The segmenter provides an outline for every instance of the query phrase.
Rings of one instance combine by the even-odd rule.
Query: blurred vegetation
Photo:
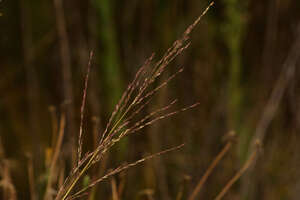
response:
[[[63,166],[66,174],[71,168],[70,162],[79,127],[81,102],[85,74],[90,50],[94,51],[84,124],[84,152],[93,149],[104,128],[115,105],[137,70],[152,53],[156,53],[155,60],[159,59],[166,50],[201,13],[209,1],[161,0],[136,1],[96,0],[87,1],[71,0],[38,1],[30,0],[1,0],[0,5],[0,151],[0,171],[7,165],[18,199],[42,199],[49,173],[49,160],[53,155],[53,143],[56,139],[57,123],[62,113],[67,113],[67,124],[59,166]],[[237,142],[217,167],[197,197],[212,200],[248,158],[255,131],[282,71],[290,62],[291,50],[300,36],[300,1],[290,0],[243,1],[231,0],[215,1],[214,6],[202,20],[192,33],[191,46],[172,63],[163,77],[175,72],[179,65],[186,69],[155,97],[155,103],[147,107],[148,112],[177,98],[181,107],[200,101],[199,107],[167,119],[144,130],[142,134],[133,135],[114,148],[93,172],[99,174],[126,161],[135,161],[150,152],[157,152],[168,147],[183,143],[187,144],[183,149],[155,159],[100,184],[90,195],[89,199],[112,199],[111,187],[116,184],[122,199],[187,199],[211,162],[224,145],[224,136],[233,129],[237,134]],[[287,84],[277,110],[268,125],[262,143],[263,151],[251,170],[251,176],[246,176],[228,192],[224,199],[249,200],[300,199],[300,156],[300,81],[299,58],[294,56],[296,66],[291,79]],[[0,199],[6,195],[0,183]],[[82,182],[86,185],[92,177],[86,176]],[[32,196],[32,190],[36,191],[36,196]],[[0,173],[2,181],[5,173]],[[31,181],[36,183],[32,189]]]

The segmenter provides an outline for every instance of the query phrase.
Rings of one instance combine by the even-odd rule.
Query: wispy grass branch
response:
[[[175,41],[171,47],[167,51],[158,62],[152,64],[154,56],[154,53],[146,61],[136,74],[132,82],[130,83],[120,99],[111,115],[104,131],[99,141],[98,146],[91,152],[82,157],[82,125],[87,87],[88,75],[86,76],[85,85],[81,109],[81,117],[78,146],[78,160],[77,165],[72,171],[59,191],[56,197],[56,200],[64,200],[70,197],[75,197],[71,193],[80,178],[89,170],[92,165],[101,160],[104,154],[116,143],[129,134],[134,133],[158,121],[187,110],[199,105],[198,103],[173,111],[166,112],[177,101],[173,101],[168,105],[158,109],[139,119],[138,115],[145,107],[151,101],[151,97],[179,74],[183,70],[181,68],[166,79],[163,83],[156,87],[152,85],[161,75],[169,64],[190,45],[189,38],[190,33],[213,4],[212,2],[197,19],[186,30],[183,34],[182,37]],[[179,147],[172,148],[144,158],[133,163],[119,167],[93,182],[88,188],[92,187],[97,183],[113,175],[154,157],[179,148]],[[75,192],[75,196],[81,194],[87,189]]]

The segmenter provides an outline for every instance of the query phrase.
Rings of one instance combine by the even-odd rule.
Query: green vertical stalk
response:
[[[113,19],[113,1],[107,0],[94,0],[94,6],[96,10],[97,14],[99,18],[99,35],[101,43],[100,44],[100,48],[103,49],[100,56],[101,70],[103,74],[104,83],[105,91],[108,91],[106,97],[109,104],[109,108],[108,111],[110,112],[113,108],[119,98],[121,94],[123,85],[121,76],[120,63],[119,51],[116,36],[115,25]]]
[[[108,105],[106,111],[109,114],[113,109],[121,95],[123,90],[123,84],[121,68],[120,64],[119,47],[117,42],[117,38],[116,27],[113,18],[113,9],[115,1],[109,0],[93,0],[93,7],[95,8],[99,21],[99,29],[100,47],[102,50],[100,54],[100,58],[103,86],[105,94],[106,99],[105,100]],[[128,141],[125,139],[121,141],[118,153],[119,153],[118,157],[122,158],[127,151],[127,145]]]
[[[250,139],[246,126],[244,126],[243,121],[244,116],[243,113],[244,108],[243,104],[244,98],[244,89],[242,85],[243,64],[242,63],[242,48],[244,36],[246,25],[245,14],[247,10],[247,2],[243,1],[243,2],[236,0],[223,0],[225,8],[225,22],[223,27],[224,33],[224,38],[226,45],[228,49],[229,61],[229,68],[228,91],[228,95],[229,125],[230,128],[235,130],[239,135],[239,139],[240,139],[238,151],[242,163],[246,159],[247,145],[249,143]]]
[[[240,1],[234,0],[223,0],[225,7],[225,22],[223,27],[224,29],[224,37],[226,45],[228,49],[229,61],[229,79],[228,88],[229,92],[228,99],[228,104],[231,115],[229,125],[235,129],[239,129],[239,125],[241,113],[241,109],[242,99],[243,93],[241,85],[242,73],[241,52],[241,48],[244,31],[243,11],[240,7]]]

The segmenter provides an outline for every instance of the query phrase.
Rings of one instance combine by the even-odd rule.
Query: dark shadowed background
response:
[[[102,173],[125,162],[132,162],[147,155],[185,142],[182,149],[149,161],[101,183],[92,192],[88,199],[112,199],[111,188],[115,180],[119,193],[119,199],[188,199],[204,172],[225,144],[224,136],[231,130],[236,131],[236,138],[233,146],[214,171],[197,197],[203,199],[214,199],[229,180],[243,165],[251,153],[252,143],[257,138],[262,142],[262,150],[250,169],[230,190],[223,199],[242,200],[259,200],[300,199],[300,72],[299,68],[300,44],[300,0],[216,0],[214,5],[202,19],[191,35],[191,45],[169,65],[160,80],[164,80],[182,66],[186,69],[156,95],[145,111],[150,112],[176,98],[178,109],[200,101],[200,106],[157,123],[123,140],[109,152],[104,160],[91,174]],[[82,95],[90,50],[94,51],[90,76],[84,125],[84,152],[93,149],[116,103],[139,68],[152,53],[156,53],[154,60],[158,60],[168,48],[203,11],[210,2],[206,0],[125,0],[91,0],[87,1],[71,0],[1,0],[0,5],[0,163],[1,180],[6,180],[5,175],[9,174],[19,199],[41,199],[46,186],[49,165],[53,152],[52,144],[56,142],[55,123],[64,112],[68,116],[59,168],[66,174],[70,171],[74,147],[78,136]],[[7,185],[2,181],[0,185],[0,199],[6,195]],[[93,176],[85,176],[83,183]]]

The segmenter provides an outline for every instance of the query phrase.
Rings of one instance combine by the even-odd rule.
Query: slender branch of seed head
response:
[[[142,76],[143,75],[145,70],[145,66],[142,66],[138,71],[134,79],[129,85],[125,92],[124,93],[118,106],[119,109],[117,110],[120,112],[122,112],[126,106],[127,106],[130,99],[134,90],[136,89],[139,84],[139,80]]]
[[[171,103],[164,107],[152,112],[139,121],[135,123],[132,127],[128,128],[119,134],[119,136],[115,138],[112,137],[113,134],[111,134],[107,140],[107,144],[105,148],[100,152],[104,153],[105,152],[114,145],[122,139],[122,138],[131,133],[133,133],[155,122],[155,121],[163,119],[169,117],[182,111],[184,111],[197,105],[195,104],[186,108],[181,109],[177,111],[173,112],[163,115],[159,116],[156,118],[146,123],[144,122],[153,116],[168,109],[174,104],[178,101],[176,99],[171,102]],[[94,161],[96,162],[99,160],[97,159]]]
[[[80,172],[78,172],[78,175],[74,176],[71,176],[71,179],[74,177],[74,180],[73,181],[68,188],[62,198],[62,200],[65,200],[68,196],[74,187],[75,185],[82,176],[90,167],[94,162],[95,158],[97,158],[98,154],[103,148],[103,147],[101,144],[98,149],[97,147],[96,150],[92,152],[91,156],[87,163],[86,164]],[[57,196],[56,198],[57,200],[59,196]],[[78,167],[75,169],[79,169]]]
[[[87,152],[80,161],[78,167],[78,169],[92,156],[93,152]]]
[[[139,99],[143,93],[143,91],[139,91],[139,92],[132,102],[129,105],[125,111],[122,115],[113,126],[110,131],[109,130],[108,136],[112,133],[114,132],[114,131],[117,127],[122,121],[131,109],[136,103]],[[110,139],[108,138],[110,137],[105,137],[107,138],[103,139],[103,141]]]
[[[63,200],[65,200],[67,198],[71,191],[74,187],[75,185],[81,177],[90,167],[95,157],[96,157],[98,153],[97,149],[92,155],[88,162],[84,167],[79,173],[71,184],[69,188],[67,190],[65,194],[62,199]]]
[[[124,113],[122,115],[113,126],[105,138],[104,140],[103,138],[103,142],[108,141],[110,138],[111,133],[113,133],[118,126],[126,116],[127,114],[135,103],[136,99],[128,106],[128,107]]]
[[[140,95],[137,95],[135,99],[131,102],[125,111],[115,124],[112,128],[107,136],[106,140],[110,139],[112,137],[111,134],[113,135],[116,130],[115,130],[119,125],[125,117],[131,110],[131,108],[133,108],[135,106],[136,102],[138,99]],[[131,90],[125,101],[124,106],[123,104],[120,110],[120,113],[124,110],[128,103],[130,99],[131,95],[135,88]],[[138,84],[135,85],[138,86]]]
[[[164,70],[166,66],[167,65],[179,54],[190,45],[188,44],[178,50],[177,52],[173,52],[173,54],[171,55],[166,56],[171,58],[166,60],[161,67],[159,67],[155,72],[154,70],[154,74],[152,74],[150,79],[146,78],[145,77],[143,85],[140,88],[138,93],[136,97],[133,101],[130,106],[131,108],[134,104],[138,104],[145,98],[142,96],[144,92],[149,86],[157,77],[161,75],[161,74]],[[182,71],[183,70],[178,70],[180,71],[176,73],[162,85],[166,85],[167,81],[168,82],[175,77],[178,73]],[[156,89],[159,90],[160,88]],[[153,94],[155,92],[154,90]]]
[[[165,69],[168,64],[179,54],[185,49],[188,47],[188,43],[187,45],[183,47],[178,51],[173,51],[169,54],[171,55],[165,54],[163,57],[163,58],[156,63],[150,74],[147,78],[144,79],[144,81],[139,90],[141,95],[149,86],[151,84],[157,79]]]
[[[127,129],[118,136],[118,138],[114,139],[111,140],[108,148],[109,148],[119,141],[125,136],[129,134],[131,134],[154,123],[156,121],[161,120],[165,118],[169,117],[178,113],[182,111],[184,111],[190,108],[192,108],[199,104],[197,103],[198,104],[193,104],[193,105],[186,108],[184,108],[180,110],[166,114],[162,116],[160,116],[139,126],[138,127],[135,125]]]
[[[127,91],[131,89],[132,85],[130,84],[127,89],[123,94],[117,105],[116,105],[114,110],[111,115],[104,131],[102,134],[101,138],[99,142],[99,144],[101,144],[105,137],[107,132],[113,121],[113,120],[117,114],[119,110],[120,106],[124,99],[127,94]]]
[[[146,116],[142,119],[137,122],[130,128],[128,128],[129,130],[139,126],[145,121],[155,115],[170,108],[173,104],[177,102],[177,99],[176,99],[171,102],[171,103],[166,106],[156,110],[152,112]],[[124,126],[129,124],[129,121],[125,121],[124,124],[123,124],[111,134],[109,139],[107,140],[111,140],[115,134],[116,135],[123,127],[124,129]],[[122,135],[124,134],[119,134]]]
[[[90,193],[86,192],[85,193],[79,194],[76,196],[72,196],[68,198],[67,199],[67,200],[71,200],[81,198],[86,196]]]
[[[161,155],[165,154],[169,152],[177,150],[183,147],[184,145],[185,144],[181,144],[181,145],[156,153],[143,158],[132,163],[124,165],[122,165],[118,167],[113,170],[112,170],[102,177],[94,181],[86,187],[81,190],[77,192],[73,195],[70,197],[76,196],[80,194],[90,188],[94,186],[98,183],[112,176],[130,168],[146,161],[155,157],[157,157]]]
[[[119,113],[120,108],[124,105],[123,101],[129,97],[125,97],[128,96],[130,96],[130,91],[132,91],[135,89],[133,88],[135,84],[134,85],[135,80],[139,75],[142,70],[142,68],[139,68],[141,69],[137,72],[136,77],[129,85],[125,91],[122,95],[122,96],[119,101],[115,107],[114,111],[113,111],[109,120],[105,129],[105,130],[102,135],[102,138],[101,138],[99,143],[101,143],[103,140],[112,122],[114,118],[115,116],[116,118],[117,113]]]
[[[70,183],[71,179],[76,176],[74,175],[79,172],[79,170],[88,159],[92,156],[93,152],[88,152],[90,153],[86,153],[84,157],[81,160],[78,165],[77,165],[73,168],[72,168],[71,172],[67,178],[65,180],[62,187],[61,188],[58,192],[59,195],[61,193],[63,188],[65,188],[68,183]]]
[[[70,174],[68,176],[64,181],[64,183],[63,183],[61,188],[59,190],[56,196],[55,200],[60,200],[63,198],[61,197],[63,194],[65,190],[66,192],[67,187],[68,189],[69,187],[74,179],[76,172],[78,172],[79,168],[76,164],[75,168],[72,169]]]
[[[152,99],[150,97],[145,103],[141,104],[141,106],[127,118],[125,122],[128,121],[129,122],[130,121],[142,111],[140,110],[142,110],[150,103]]]
[[[202,18],[214,4],[214,2],[211,2],[209,5],[203,12],[194,22],[194,23],[187,28],[182,37],[174,42],[172,46],[168,49],[166,53],[153,69],[153,74],[155,74],[154,72],[157,70],[160,65],[168,60],[170,56],[172,56],[178,49],[179,48],[183,45],[183,43],[189,39],[189,35],[191,32],[200,21]]]
[[[178,74],[183,72],[184,68],[183,67],[181,68],[167,79],[162,83],[158,86],[146,94],[142,97],[141,97],[137,103],[138,104],[144,100],[145,99],[151,96],[157,92],[158,91],[165,86],[178,75]]]
[[[206,8],[199,17],[195,20],[193,24],[189,26],[185,32],[184,31],[183,37],[187,37],[195,27],[200,21],[205,14],[206,16],[206,14],[210,8],[214,5],[214,1],[213,1],[209,4],[208,8],[207,6]]]
[[[138,105],[139,104],[145,99],[152,96],[155,93],[163,87],[169,82],[173,79],[180,73],[183,71],[183,68],[180,68],[178,71],[171,76],[165,81],[160,85],[151,91],[146,94],[138,100],[137,101],[135,105]],[[124,123],[131,120],[134,116],[135,116],[148,104],[149,104],[151,99],[149,99],[146,103],[142,104],[142,106],[130,116],[127,119]],[[123,129],[123,124],[122,127]]]
[[[149,86],[151,83],[152,82],[145,83],[140,87],[139,92],[136,97],[135,100],[136,100],[134,104],[137,105],[139,104],[144,100],[151,96],[163,87],[169,82],[173,79],[180,73],[183,71],[183,67],[181,68],[175,73],[171,76],[165,81],[160,85],[151,91],[147,93],[143,96],[142,96],[144,92]]]
[[[141,67],[136,74],[134,79],[133,80],[130,84],[125,93],[124,98],[126,97],[126,99],[123,99],[121,102],[125,101],[123,102],[121,107],[120,110],[121,112],[128,103],[134,90],[139,86],[140,82],[140,80],[142,77],[146,72],[147,67],[149,67],[153,59],[155,54],[153,53],[145,62]],[[121,103],[120,104],[121,106]]]
[[[177,102],[177,99],[174,100],[169,104],[166,106],[156,110],[147,115],[142,119],[140,121],[136,122],[133,128],[136,127],[140,126],[141,124],[153,116],[159,113],[169,109],[169,108]]]
[[[77,165],[78,165],[80,160],[81,160],[82,148],[82,140],[83,124],[84,112],[86,101],[87,90],[89,77],[91,67],[91,63],[93,55],[93,51],[91,51],[90,54],[89,58],[87,71],[85,79],[83,94],[81,107],[80,116],[80,126],[79,131],[78,148],[78,161]]]
[[[111,124],[113,120],[117,113],[122,112],[128,103],[134,90],[138,87],[140,78],[145,72],[145,68],[149,66],[154,56],[154,54],[152,54],[150,58],[148,58],[144,64],[138,71],[135,76],[135,77],[131,83],[129,85],[116,106],[111,116],[104,132],[103,133],[101,138],[99,144],[102,143]]]
[[[124,137],[126,135],[131,134],[146,127],[147,126],[148,126],[152,124],[157,121],[161,120],[174,115],[187,110],[190,109],[194,108],[195,107],[201,103],[196,103],[192,105],[181,109],[173,112],[168,113],[164,115],[159,116],[149,121],[144,123],[144,124],[139,125],[138,127],[134,126],[130,128],[129,127],[126,131],[126,134],[118,136],[120,137]]]
[[[113,132],[112,133],[111,135],[110,133],[110,138],[111,138],[123,129],[130,123],[130,121],[126,121],[124,122]]]
[[[136,80],[134,84],[134,89],[137,89],[141,83],[142,79],[142,78],[147,72],[147,68],[149,68],[152,61],[154,57],[154,53],[153,53],[150,58],[147,59],[143,66],[142,65],[140,72],[141,70],[140,74],[136,75]],[[127,97],[124,103],[123,108],[123,109],[121,107],[121,112],[124,108],[128,103],[134,90],[132,90]]]
[[[161,74],[169,64],[171,62],[180,54],[186,49],[190,46],[190,43],[188,43],[184,45],[182,44],[183,46],[175,50],[174,51],[174,52],[166,57],[164,61],[155,72],[152,77],[153,82],[157,77],[161,75]]]
[[[78,170],[74,170],[74,168],[69,175],[65,180],[61,188],[60,188],[56,197],[55,200],[60,200],[62,199],[62,195],[64,195],[64,194],[67,190],[72,184],[76,177],[78,177],[75,175],[78,175]]]
[[[165,66],[170,57],[175,54],[179,46],[178,47],[179,43],[179,41],[183,39],[178,39],[180,40],[176,40],[163,56],[155,65],[151,73],[152,74],[151,78],[152,80],[154,76],[157,70],[163,66]],[[180,43],[181,44],[183,44],[183,42]]]

